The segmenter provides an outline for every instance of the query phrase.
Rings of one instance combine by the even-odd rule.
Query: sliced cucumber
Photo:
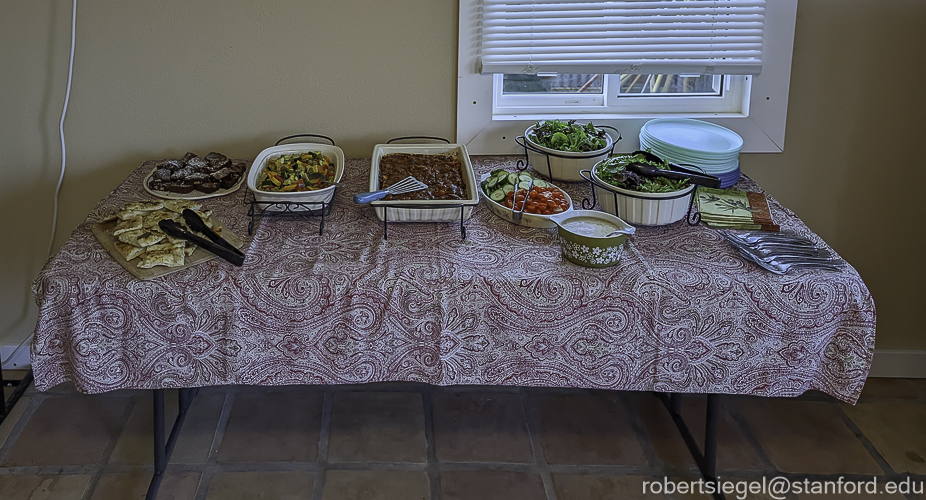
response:
[[[490,194],[490,198],[493,200],[497,202],[501,202],[505,197],[507,193],[506,193],[504,189],[497,189]]]
[[[541,188],[546,188],[550,187],[550,184],[540,179],[535,179],[534,182],[534,186]]]
[[[514,185],[510,184],[506,184],[502,189],[506,195],[509,193],[514,191]]]
[[[498,182],[498,178],[494,177],[488,177],[486,181],[486,187],[490,189],[495,187],[496,186]]]
[[[532,178],[530,174],[524,173],[522,173],[518,176],[521,182],[525,182],[523,181],[529,182]]]
[[[508,183],[513,185],[518,183],[519,181],[519,175],[516,173],[509,173],[508,176],[507,181]]]
[[[518,189],[522,189],[527,190],[531,187],[531,183],[529,178],[526,182],[522,180],[518,185]]]

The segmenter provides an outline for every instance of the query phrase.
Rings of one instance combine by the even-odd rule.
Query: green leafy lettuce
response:
[[[688,187],[689,179],[674,180],[663,177],[645,177],[626,169],[628,164],[635,163],[640,163],[654,166],[659,169],[668,170],[670,167],[666,161],[656,162],[649,160],[642,154],[634,155],[620,155],[611,157],[599,163],[595,168],[596,175],[603,181],[611,185],[624,189],[646,193],[660,193],[677,191]]]
[[[586,152],[599,150],[607,147],[607,136],[604,130],[599,130],[590,122],[584,125],[576,124],[574,119],[567,122],[557,120],[548,120],[536,123],[528,137],[533,142],[544,147],[560,151],[573,152]]]

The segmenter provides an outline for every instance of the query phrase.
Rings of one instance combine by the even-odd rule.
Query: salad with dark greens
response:
[[[576,124],[574,120],[565,121],[555,120],[547,120],[535,124],[528,137],[534,143],[547,148],[560,151],[575,152],[586,152],[599,150],[607,147],[607,134],[602,130],[598,129],[590,122],[584,125]]]
[[[614,186],[624,189],[646,193],[661,193],[677,191],[688,187],[689,179],[674,180],[663,177],[645,177],[627,169],[627,165],[638,163],[650,165],[662,170],[670,170],[668,163],[664,160],[660,162],[652,161],[642,154],[620,155],[611,157],[598,163],[595,168],[595,174],[603,181]]]

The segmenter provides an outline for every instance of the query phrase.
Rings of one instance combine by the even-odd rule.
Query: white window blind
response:
[[[755,75],[761,73],[766,0],[598,0],[574,1],[552,0],[483,0],[482,26],[480,40],[480,73],[539,73],[702,74]]]

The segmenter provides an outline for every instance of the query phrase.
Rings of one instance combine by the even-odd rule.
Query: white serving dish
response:
[[[335,165],[335,177],[334,182],[340,182],[344,174],[345,160],[343,151],[338,147],[328,144],[306,143],[292,143],[267,148],[262,151],[253,162],[248,174],[248,188],[252,191],[256,202],[269,204],[260,208],[272,211],[283,211],[288,207],[283,203],[303,203],[310,204],[303,207],[289,207],[289,211],[310,210],[317,210],[323,208],[323,204],[330,203],[336,187],[332,185],[325,188],[313,191],[293,192],[272,192],[259,190],[256,185],[260,174],[266,166],[270,159],[287,154],[310,152],[319,152],[327,156]]]
[[[550,175],[553,179],[574,182],[578,182],[586,180],[579,174],[580,170],[589,170],[603,157],[610,153],[614,144],[613,138],[606,132],[607,142],[605,147],[596,151],[582,152],[568,152],[547,148],[536,143],[530,139],[530,135],[536,125],[532,125],[525,130],[524,137],[527,145],[528,163],[539,173],[545,176]],[[549,158],[549,169],[547,162]]]
[[[471,217],[473,209],[479,202],[479,187],[477,183],[470,158],[464,144],[378,144],[374,147],[371,164],[369,191],[379,191],[379,161],[385,155],[396,153],[422,154],[427,155],[448,154],[457,156],[462,164],[466,198],[462,200],[401,200],[393,201],[379,200],[369,203],[374,206],[378,218],[383,221],[387,215],[390,222],[460,222],[462,205],[462,218],[467,219]]]
[[[689,208],[695,185],[690,185],[686,188],[679,191],[663,193],[645,193],[619,188],[604,181],[597,176],[597,165],[591,173],[595,186],[595,193],[599,204],[603,211],[614,215],[633,225],[656,226],[669,224],[684,218]],[[599,185],[609,186],[607,190]]]
[[[513,213],[511,209],[493,200],[480,189],[481,194],[484,200],[486,205],[492,213],[505,220],[514,224],[528,227],[545,228],[554,228],[558,225],[550,218],[554,216],[534,214],[525,211],[522,216],[520,222],[515,222]],[[565,196],[570,206],[563,212],[573,210],[573,203],[568,193],[557,187]],[[480,185],[492,174],[486,173],[481,176],[480,181]]]

